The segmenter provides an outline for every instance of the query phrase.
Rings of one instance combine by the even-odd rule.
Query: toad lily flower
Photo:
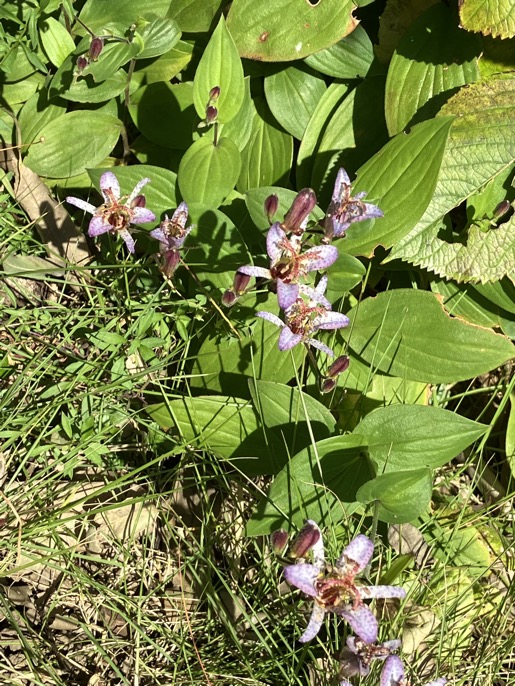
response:
[[[169,277],[173,275],[179,263],[180,257],[179,251],[182,247],[187,237],[195,225],[191,225],[186,229],[186,225],[188,218],[188,207],[185,202],[181,202],[170,219],[167,214],[158,228],[150,232],[151,236],[160,242],[160,254],[162,258],[162,271]]]
[[[344,548],[334,567],[326,569],[322,538],[314,552],[314,564],[298,564],[285,567],[284,574],[287,581],[314,599],[314,606],[308,626],[299,640],[304,643],[314,638],[320,629],[326,613],[333,612],[344,617],[356,634],[366,643],[373,644],[377,641],[378,624],[374,615],[368,607],[364,604],[364,600],[375,598],[405,598],[405,590],[394,586],[363,586],[356,582],[355,577],[366,568],[373,554],[374,544],[369,538],[360,534]]]
[[[343,236],[348,227],[353,223],[370,219],[383,217],[384,215],[380,208],[370,203],[366,203],[361,200],[368,194],[365,192],[359,192],[352,198],[350,194],[351,190],[351,185],[349,177],[344,168],[340,168],[338,172],[334,187],[331,203],[330,202],[324,222],[325,230],[325,240],[329,242],[333,237],[337,238]]]
[[[400,647],[401,641],[397,639],[384,642],[380,644],[370,644],[359,638],[350,635],[347,639],[347,648],[344,648],[339,657],[340,663],[340,677],[351,677],[358,675],[364,677],[368,675],[370,671],[370,665],[373,660],[385,660],[396,650]],[[340,686],[350,686],[346,678],[342,678],[340,682]]]
[[[332,330],[344,327],[350,323],[347,316],[337,312],[333,312],[329,309],[330,305],[323,295],[327,284],[327,277],[323,277],[315,290],[301,285],[302,292],[306,292],[312,298],[307,302],[299,297],[294,302],[285,312],[285,322],[271,312],[259,311],[256,315],[282,328],[279,338],[278,346],[281,351],[288,350],[302,342],[321,350],[333,358],[334,352],[328,347],[311,336],[319,330]]]
[[[118,180],[113,172],[105,172],[100,179],[100,188],[105,202],[97,208],[90,203],[76,197],[67,197],[66,201],[93,215],[88,228],[88,236],[93,237],[109,232],[120,235],[131,253],[135,253],[135,243],[128,229],[130,224],[137,224],[155,221],[155,214],[144,207],[138,202],[134,202],[138,196],[140,191],[151,179],[145,178],[138,182],[130,195],[122,197]]]
[[[280,223],[276,222],[270,228],[267,235],[267,252],[271,262],[270,269],[263,268],[251,265],[240,267],[238,271],[249,276],[262,277],[275,280],[277,284],[277,293],[279,306],[285,310],[292,306],[299,297],[299,279],[306,276],[309,272],[327,268],[336,261],[338,254],[337,247],[325,245],[313,247],[302,254],[300,236],[294,235],[288,240],[286,233],[281,227]]]
[[[410,682],[406,679],[405,674],[404,666],[401,659],[397,656],[389,656],[386,660],[380,678],[380,686],[410,686]],[[447,683],[447,679],[443,677],[427,683],[423,686],[443,686]]]

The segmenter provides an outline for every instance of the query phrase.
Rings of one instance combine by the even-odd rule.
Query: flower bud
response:
[[[141,194],[139,194],[132,200],[131,204],[131,208],[140,207],[145,207],[146,205],[146,199],[145,195]]]
[[[328,376],[333,379],[348,369],[350,362],[350,358],[346,355],[342,355],[335,360],[330,366],[327,373]]]
[[[226,307],[231,307],[235,304],[238,299],[238,297],[235,292],[231,289],[227,289],[224,293],[221,300],[222,304]]]
[[[241,273],[242,272],[237,271],[234,277],[233,284],[233,289],[238,296],[243,295],[249,283],[251,278],[249,275]]]
[[[272,533],[270,537],[272,548],[275,553],[279,555],[283,552],[286,547],[288,540],[288,532],[283,529],[281,529]]]
[[[290,555],[295,558],[301,558],[306,556],[311,549],[320,539],[320,530],[308,522],[303,527],[295,539],[290,549]]]
[[[206,118],[205,120],[207,125],[209,125],[213,124],[216,120],[218,116],[218,110],[216,107],[212,106],[208,106],[206,109]]]
[[[83,72],[87,67],[89,65],[89,61],[87,57],[84,55],[82,55],[78,57],[77,62],[77,69],[79,73]]]
[[[302,234],[304,230],[303,224],[315,206],[316,204],[316,196],[314,190],[307,188],[302,190],[298,193],[286,215],[281,226],[287,232],[292,232],[298,235]]]
[[[500,218],[506,214],[510,208],[511,206],[510,202],[508,200],[504,200],[497,205],[493,213],[495,218]]]
[[[337,383],[336,379],[330,378],[324,378],[320,383],[320,391],[322,394],[326,394],[331,392],[336,388],[337,384]]]
[[[272,194],[265,199],[264,206],[265,213],[270,223],[271,224],[276,213],[277,213],[279,205],[279,199],[276,194]]]
[[[168,277],[172,277],[179,264],[180,260],[180,255],[178,251],[174,249],[170,249],[164,253],[164,259],[162,269],[163,273]]]
[[[100,55],[102,51],[104,46],[104,42],[102,38],[96,37],[91,41],[89,49],[89,57],[91,61],[96,61]]]
[[[210,90],[209,95],[209,100],[211,101],[215,101],[219,98],[220,92],[220,88],[219,86],[215,86]]]

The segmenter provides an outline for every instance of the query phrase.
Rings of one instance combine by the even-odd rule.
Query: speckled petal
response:
[[[406,597],[406,592],[402,587],[396,586],[383,586],[362,586],[357,588],[360,596],[363,600],[373,598],[397,598],[402,599]]]
[[[266,242],[267,248],[267,253],[273,263],[281,256],[283,249],[280,244],[286,238],[286,234],[281,227],[279,222],[275,222],[270,228],[267,234]]]
[[[266,278],[271,279],[271,274],[269,270],[264,268],[252,265],[244,265],[246,266],[239,267],[238,271],[242,273],[250,276]]]
[[[341,201],[343,194],[343,186],[345,185],[351,187],[350,179],[345,169],[342,167],[338,171],[334,186],[332,197],[332,203],[338,203]]]
[[[325,615],[325,611],[319,606],[315,604],[307,627],[305,631],[299,639],[299,642],[306,643],[313,639],[318,633],[322,625]]]
[[[88,229],[88,236],[94,237],[103,234],[112,230],[112,226],[110,224],[105,222],[102,216],[94,216],[91,220]]]
[[[285,327],[285,323],[277,316],[269,312],[265,311],[256,311],[256,316],[266,320],[280,327]]]
[[[324,344],[316,339],[310,338],[308,338],[304,341],[306,342],[311,346],[316,348],[327,354],[328,356],[333,357],[334,357],[334,351]]]
[[[97,208],[90,203],[78,198],[72,197],[74,196],[66,197],[66,202],[73,205],[91,214],[95,214]]]
[[[117,201],[120,197],[120,188],[118,180],[114,173],[110,172],[104,172],[100,178],[100,188],[105,201],[109,203],[110,199],[106,192],[109,188]]]
[[[350,225],[350,221],[344,222],[340,222],[333,218],[332,220],[333,224],[333,236],[336,238],[340,237],[343,235]]]
[[[321,572],[321,570],[319,566],[312,564],[297,564],[286,566],[283,571],[284,576],[288,583],[299,589],[307,595],[314,597],[318,594],[315,588],[315,583]]]
[[[338,609],[337,613],[344,617],[358,637],[362,638],[366,643],[375,643],[377,639],[378,629],[378,622],[374,615],[368,607],[362,605],[355,609]]]
[[[344,548],[341,555],[336,564],[339,569],[344,570],[349,564],[354,570],[355,575],[360,572],[367,566],[371,559],[373,554],[374,546],[373,542],[363,534],[359,534]]]
[[[140,207],[136,207],[131,210],[131,223],[136,224],[154,222],[156,218],[153,212],[146,208]]]
[[[397,656],[389,656],[385,662],[381,673],[380,682],[380,686],[400,686],[405,678],[405,670],[401,659]]]
[[[277,291],[278,303],[281,309],[286,310],[292,305],[293,305],[299,296],[299,284],[295,283],[287,284],[280,280],[277,280]]]
[[[304,253],[302,257],[302,263],[303,267],[306,272],[323,269],[327,268],[337,260],[338,256],[338,250],[335,246],[327,245],[323,245],[312,248]]]
[[[119,230],[119,234],[123,240],[126,245],[129,252],[133,254],[135,251],[135,242],[129,231],[126,229],[124,229],[120,231]]]
[[[291,349],[297,345],[302,342],[303,338],[301,334],[294,334],[289,327],[285,326],[281,332],[279,337],[278,346],[281,351],[285,351]]]
[[[384,217],[383,211],[378,207],[370,203],[364,203],[366,211],[366,215],[363,216],[362,219],[366,219],[379,218]]]
[[[345,315],[338,312],[327,311],[315,317],[313,323],[315,330],[321,329],[324,330],[331,330],[341,328],[349,325],[350,319]]]
[[[163,231],[160,227],[158,227],[150,232],[150,236],[162,243],[164,243],[167,247],[168,245],[168,237]]]
[[[331,304],[323,294],[318,293],[316,289],[306,285],[300,283],[299,288],[299,292],[303,295],[307,296],[309,300],[309,305],[321,305],[327,309],[331,309]]]
[[[352,686],[350,682],[346,679],[343,679],[339,681],[339,686]]]
[[[432,681],[425,684],[423,685],[426,686],[443,686],[447,683],[447,679],[444,677]]]
[[[140,192],[140,191],[146,184],[150,182],[150,178],[144,178],[136,184],[133,190],[128,197],[125,203],[126,206],[130,206],[132,202]]]

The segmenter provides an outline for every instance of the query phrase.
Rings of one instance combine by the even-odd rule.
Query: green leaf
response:
[[[415,125],[408,134],[400,134],[390,141],[359,170],[357,180],[353,187],[353,195],[363,190],[368,193],[367,200],[379,206],[386,215],[381,219],[364,221],[350,227],[344,243],[345,251],[354,254],[369,255],[380,244],[389,248],[406,235],[423,214],[432,198],[440,169],[453,117],[442,117]]]
[[[47,124],[40,132],[41,142],[31,147],[25,161],[27,165],[38,174],[55,178],[66,177],[80,174],[87,167],[93,167],[100,163],[113,149],[119,137],[122,126],[121,121],[110,115],[88,110],[81,111],[77,110],[63,115]]]
[[[47,17],[40,23],[39,32],[43,48],[51,63],[57,68],[63,63],[67,56],[75,50],[75,44],[70,34],[62,24],[52,17]]]
[[[193,132],[197,119],[193,104],[193,85],[189,82],[171,84],[159,82],[150,84],[141,88],[132,96],[129,111],[134,123],[141,133],[150,140],[164,147],[175,149],[186,150],[192,142]],[[173,121],[173,127],[169,123]]]
[[[221,135],[225,138],[231,139],[236,145],[241,153],[245,149],[252,133],[252,123],[256,112],[251,95],[250,82],[250,77],[244,77],[245,89],[244,96],[241,107],[233,119],[227,124],[221,126]]]
[[[356,495],[360,488],[372,477],[372,469],[367,456],[366,443],[363,438],[356,435],[347,435],[328,438],[306,448],[293,457],[276,476],[268,493],[258,504],[247,525],[246,533],[251,536],[268,534],[281,527],[290,528],[295,525],[300,528],[306,518],[313,519],[321,526],[334,525],[356,509]]]
[[[176,20],[182,31],[190,33],[205,32],[210,29],[212,22],[219,10],[222,4],[221,0],[174,0],[170,5],[168,16]]]
[[[377,466],[378,474],[422,467],[435,468],[441,466],[455,457],[475,440],[485,433],[487,427],[452,412],[436,407],[417,405],[404,405],[396,404],[375,410],[362,419],[354,431],[367,439],[370,456]]]
[[[118,70],[141,52],[141,44],[137,42],[130,43],[124,42],[114,42],[106,44],[97,61],[90,62],[85,73],[92,76],[95,83],[99,84],[109,78],[113,77]]]
[[[282,127],[296,138],[301,140],[309,120],[326,89],[325,81],[319,76],[296,67],[287,67],[265,78],[265,93],[268,105],[272,113]]]
[[[458,27],[454,19],[454,10],[442,4],[437,4],[426,10],[409,28],[401,40],[390,64],[386,85],[385,111],[389,133],[393,136],[401,131],[411,122],[431,118],[440,108],[452,89],[476,81],[479,77],[477,61],[481,51],[481,43],[478,37],[470,34]]]
[[[359,25],[350,34],[330,47],[306,57],[305,62],[311,67],[319,72],[336,78],[347,79],[364,78],[368,73],[374,61],[374,52],[373,45],[367,33],[363,27]]]
[[[459,529],[455,526],[448,527],[429,522],[424,535],[426,539],[431,541],[435,557],[446,564],[456,567],[463,567],[467,573],[474,577],[483,575],[489,571],[494,560],[485,541],[478,530],[469,523],[466,524],[467,529]]]
[[[23,106],[18,116],[18,119],[23,143],[26,144],[33,142],[43,128],[52,121],[55,120],[66,112],[66,108],[64,102],[57,98],[49,101],[47,89],[43,89],[31,96]]]
[[[262,186],[279,185],[286,182],[291,166],[293,154],[293,140],[291,136],[277,127],[269,112],[265,103],[259,98],[255,98],[256,112],[252,122],[252,132],[248,143],[242,154],[242,165],[241,172],[237,185],[237,190],[242,193],[249,189]]]
[[[464,0],[459,5],[461,23],[466,30],[471,31],[480,32],[485,35],[490,35],[504,39],[515,37],[515,4],[514,0],[495,0],[491,2],[487,0]]]
[[[327,271],[328,278],[329,278],[326,296],[331,302],[335,302],[341,298],[354,287],[361,282],[366,272],[364,265],[356,258],[350,255],[344,253],[340,253],[337,260]]]
[[[428,509],[431,500],[432,486],[431,472],[428,468],[408,471],[392,472],[381,475],[363,485],[356,494],[357,499],[364,504],[378,503],[378,517],[381,521],[398,524],[410,522],[422,513]]]
[[[514,346],[503,336],[449,317],[436,297],[425,291],[409,289],[400,289],[380,293],[376,298],[367,298],[349,313],[351,326],[341,332],[356,353],[379,370],[392,375],[426,383],[451,383],[471,378],[489,371],[509,360],[514,354]]]
[[[139,0],[125,0],[121,2],[111,2],[104,0],[87,0],[80,13],[80,19],[94,34],[103,35],[107,32],[111,32],[115,35],[123,37],[132,24],[142,19],[152,20],[156,17],[162,17],[166,16],[171,0],[154,0],[150,3],[143,3]]]
[[[513,478],[515,478],[515,392],[512,391],[510,395],[510,409],[506,431],[506,459]]]
[[[234,0],[229,11],[227,23],[241,56],[260,61],[289,61],[303,58],[332,45],[355,29],[357,22],[352,15],[354,4],[348,0],[328,0],[314,4],[301,0],[277,0],[257,3],[253,0]]]
[[[148,406],[146,410],[152,419],[165,429],[175,428],[184,443],[192,444],[199,448],[207,449],[220,457],[231,461],[235,467],[251,475],[267,474],[272,472],[274,468],[273,460],[270,455],[269,442],[260,428],[256,414],[250,403],[244,400],[227,396],[201,396],[192,398],[188,397]]]
[[[140,30],[139,33],[145,47],[137,55],[138,60],[157,57],[171,50],[178,42],[181,36],[181,31],[175,21],[169,18],[156,18]]]
[[[165,82],[169,81],[184,69],[192,59],[193,45],[188,42],[180,40],[176,43],[174,47],[163,54],[157,59],[153,59],[143,64],[138,60],[134,74],[133,79],[138,79],[138,83],[142,86],[161,81]]]
[[[2,86],[2,99],[9,108],[13,110],[18,110],[17,105],[25,102],[39,90],[44,87],[45,81],[45,77],[41,74],[35,73],[20,81],[13,83],[4,83]]]
[[[188,203],[198,202],[215,208],[219,206],[234,188],[239,176],[241,165],[240,154],[235,144],[229,138],[221,138],[216,145],[207,136],[194,142],[184,155],[181,161],[178,172],[178,182],[183,199]]]
[[[417,17],[429,7],[441,1],[439,0],[412,0],[408,3],[403,0],[388,0],[384,10],[379,19],[379,30],[378,34],[379,44],[375,47],[375,51],[378,58],[383,64],[388,64],[403,35]]]
[[[221,17],[217,27],[213,33],[197,68],[194,80],[193,91],[195,108],[199,117],[204,120],[206,113],[206,108],[210,102],[210,90],[215,87],[220,87],[220,94],[214,105],[218,111],[218,121],[222,124],[228,122],[236,116],[243,102],[245,87],[243,69],[239,55],[233,40],[225,24],[225,19]]]

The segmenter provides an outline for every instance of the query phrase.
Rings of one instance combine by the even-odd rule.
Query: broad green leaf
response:
[[[267,495],[262,498],[247,525],[246,533],[251,536],[268,534],[281,527],[290,528],[295,525],[300,528],[306,518],[315,520],[320,526],[335,525],[356,509],[356,495],[359,490],[372,476],[372,469],[367,454],[366,443],[363,438],[356,435],[347,435],[328,438],[306,448],[293,457],[276,476]]]
[[[452,319],[447,315],[437,297],[425,291],[409,289],[399,289],[380,293],[374,298],[367,298],[349,313],[352,325],[342,331],[343,337],[348,340],[352,349],[366,361],[381,371],[395,376],[428,383],[450,383],[471,378],[489,371],[504,363],[513,356],[515,349],[511,342],[504,337],[482,328],[467,324],[459,319]]]
[[[272,113],[282,127],[296,138],[301,140],[309,120],[326,89],[325,81],[319,75],[294,67],[287,67],[275,73],[265,77],[265,93],[268,105]]]
[[[193,132],[197,119],[193,103],[193,85],[189,82],[174,84],[160,82],[150,84],[137,90],[131,98],[129,109],[132,118],[138,130],[150,140],[162,146],[173,149],[186,150],[192,142]]]
[[[472,280],[488,281],[498,279],[506,270],[514,240],[512,228],[501,225],[500,231],[493,230],[481,235],[472,226],[467,243],[449,243],[436,235],[441,227],[440,221],[444,215],[465,200],[515,160],[515,78],[508,76],[474,84],[456,94],[442,109],[442,119],[447,119],[447,115],[455,115],[442,161],[439,175],[432,199],[423,215],[407,235],[402,236],[388,259],[401,258],[420,265],[443,276],[463,281]]]
[[[326,296],[331,302],[335,302],[341,298],[349,291],[361,282],[366,272],[364,265],[356,258],[350,255],[344,253],[340,253],[335,263],[328,268],[327,274],[329,278]]]
[[[416,405],[403,405],[397,404],[375,410],[362,419],[354,431],[367,440],[370,457],[375,462],[379,474],[423,467],[434,468],[441,466],[455,457],[486,431],[487,427],[454,413],[437,407]]]
[[[277,127],[268,110],[266,103],[259,98],[255,98],[255,102],[257,109],[253,119],[251,136],[247,145],[242,154],[242,166],[236,189],[242,193],[252,188],[277,184],[286,182],[291,166],[293,154],[293,138],[288,134]]]
[[[443,296],[443,303],[446,310],[453,316],[458,316],[467,321],[480,326],[491,327],[500,327],[503,316],[510,318],[510,313],[504,311],[479,292],[475,287],[469,284],[457,284],[451,281],[442,280],[437,278],[430,283],[432,291]]]
[[[486,298],[499,308],[515,316],[515,284],[507,278],[504,279],[495,283],[476,285],[475,288],[480,295]]]
[[[174,0],[170,5],[168,12],[168,16],[176,20],[182,31],[190,33],[205,32],[209,30],[216,15],[221,7],[224,3],[220,0]]]
[[[139,33],[145,47],[137,54],[137,60],[152,58],[160,56],[170,51],[177,43],[181,36],[181,32],[176,22],[169,18],[156,18],[140,30]]]
[[[403,0],[388,0],[384,10],[379,19],[379,31],[378,33],[379,45],[375,46],[375,52],[379,60],[384,64],[388,64],[403,35],[417,17],[421,14],[429,7],[441,1],[439,0],[410,0],[410,3]]]
[[[495,0],[491,2],[487,0],[464,0],[459,5],[461,23],[466,30],[471,31],[479,32],[485,35],[490,35],[504,39],[515,37],[515,4],[514,0]]]
[[[511,186],[510,181],[513,178],[514,164],[508,166],[498,174],[492,178],[478,191],[467,198],[467,220],[478,225],[486,229],[498,223],[499,218],[495,216],[495,211],[498,205],[503,201],[507,200],[511,203],[515,198],[515,189]]]
[[[515,479],[515,393],[513,390],[510,395],[510,410],[506,430],[506,459],[513,478]]]
[[[371,506],[376,503],[378,504],[378,517],[381,521],[398,524],[410,522],[428,509],[431,500],[432,486],[431,469],[418,469],[409,471],[391,472],[380,475],[364,484],[358,491],[356,495],[358,501]]]
[[[408,134],[400,134],[390,141],[359,170],[357,180],[353,187],[353,194],[365,190],[368,194],[367,199],[380,207],[385,215],[382,219],[370,220],[351,226],[347,233],[344,245],[345,251],[353,254],[370,255],[379,244],[389,248],[406,235],[423,214],[431,200],[435,188],[453,117],[442,117],[415,125]]]
[[[41,21],[39,28],[39,33],[44,50],[50,61],[57,68],[63,63],[67,56],[75,50],[75,44],[71,35],[62,24],[52,17],[48,17]]]
[[[229,138],[221,138],[215,145],[207,136],[194,142],[184,155],[181,161],[178,172],[178,182],[182,197],[188,203],[198,202],[215,208],[219,206],[234,188],[239,176],[241,165],[240,154],[235,144]]]
[[[156,17],[162,17],[166,16],[171,0],[154,0],[150,3],[143,3],[139,0],[123,0],[123,2],[112,2],[104,0],[87,0],[80,13],[80,19],[94,34],[102,35],[108,31],[121,37],[125,36],[131,25],[142,19],[152,20]]]
[[[311,444],[313,440],[318,441],[329,437],[335,430],[336,422],[330,411],[322,404],[297,388],[274,382],[250,379],[249,384],[254,406],[264,425],[268,429],[273,429],[275,434],[286,446],[289,454],[293,455]]]
[[[207,46],[204,51],[196,71],[193,86],[193,93],[195,108],[200,119],[204,119],[206,115],[206,108],[210,102],[210,91],[215,87],[220,87],[220,95],[214,104],[218,112],[217,120],[222,124],[227,123],[236,116],[243,102],[245,87],[243,69],[239,55],[233,40],[225,24],[225,19],[221,17],[217,27],[213,33]]]
[[[135,155],[140,163],[161,167],[172,171],[176,173],[178,169],[183,153],[182,151],[163,147],[154,142],[149,140],[144,136],[140,134],[131,144],[131,150]]]
[[[94,81],[98,84],[113,76],[121,67],[125,65],[132,59],[136,57],[141,50],[141,44],[138,42],[126,43],[128,42],[114,42],[112,43],[107,43],[101,53],[97,61],[91,62],[84,73],[92,76]]]
[[[191,60],[193,51],[193,45],[189,42],[181,40],[176,43],[174,47],[163,54],[157,59],[153,59],[148,62],[143,63],[138,61],[136,65],[136,69],[133,75],[133,79],[139,79],[138,83],[141,86],[161,81],[165,82],[169,81],[184,69]]]
[[[100,163],[113,149],[119,137],[122,126],[121,121],[110,115],[88,110],[79,110],[62,115],[48,124],[40,131],[41,142],[31,147],[25,161],[32,170],[41,175],[56,178],[72,176],[82,173],[87,167],[93,167]]]
[[[490,36],[483,36],[482,42],[483,44],[483,52],[479,61],[479,67],[482,79],[488,79],[501,72],[513,72],[515,69],[515,38],[502,40],[493,38]]]
[[[454,10],[442,4],[437,4],[426,10],[409,28],[401,40],[390,64],[386,85],[385,107],[388,130],[392,136],[403,130],[412,120],[430,119],[438,110],[454,88],[476,81],[479,77],[477,60],[481,52],[481,43],[478,37],[470,34],[458,27],[454,20]]]
[[[256,112],[251,95],[250,84],[250,77],[245,77],[245,89],[243,101],[239,110],[233,119],[227,124],[221,126],[220,135],[233,141],[241,152],[245,149],[252,133],[252,123]]]
[[[145,407],[148,414],[164,429],[176,429],[182,441],[209,450],[218,456],[230,460],[233,466],[251,475],[266,474],[272,473],[274,469],[274,459],[271,455],[270,441],[259,427],[257,415],[249,402],[241,399],[227,396],[201,396],[176,399]]]
[[[24,103],[40,89],[44,87],[45,82],[45,78],[42,74],[34,73],[20,81],[13,83],[4,83],[2,86],[2,99],[7,106],[12,110],[17,110],[16,104]]]
[[[303,58],[332,45],[355,29],[358,21],[351,15],[355,5],[350,0],[328,0],[314,4],[301,0],[267,0],[257,3],[253,0],[234,0],[228,14],[227,23],[241,56],[260,61],[289,61]]]
[[[321,73],[334,77],[344,79],[364,78],[368,73],[374,61],[374,51],[372,43],[367,33],[363,27],[358,25],[350,34],[330,47],[306,57],[305,62],[311,67]]]
[[[119,181],[122,194],[126,195],[130,193],[139,181],[146,177],[150,178],[150,182],[145,186],[143,192],[146,199],[146,206],[154,212],[157,219],[164,218],[165,213],[171,214],[177,205],[176,195],[175,197],[176,175],[172,171],[151,165],[135,165],[126,167],[106,168],[89,169],[88,173],[93,183],[98,189],[101,175],[107,171],[114,172]]]
[[[494,561],[485,540],[476,528],[467,523],[465,528],[442,526],[437,522],[429,522],[424,533],[425,539],[431,542],[435,557],[446,564],[464,568],[467,573],[474,577],[487,573]]]
[[[23,106],[18,116],[18,120],[23,144],[28,144],[32,142],[46,125],[52,121],[55,120],[66,112],[65,104],[61,99],[56,98],[49,102],[47,89],[43,89],[30,97]]]
[[[73,82],[70,88],[59,93],[61,97],[74,102],[87,103],[102,103],[113,99],[122,93],[127,88],[127,73],[122,69],[120,69],[105,80],[98,84],[95,83],[92,76],[88,75]]]

